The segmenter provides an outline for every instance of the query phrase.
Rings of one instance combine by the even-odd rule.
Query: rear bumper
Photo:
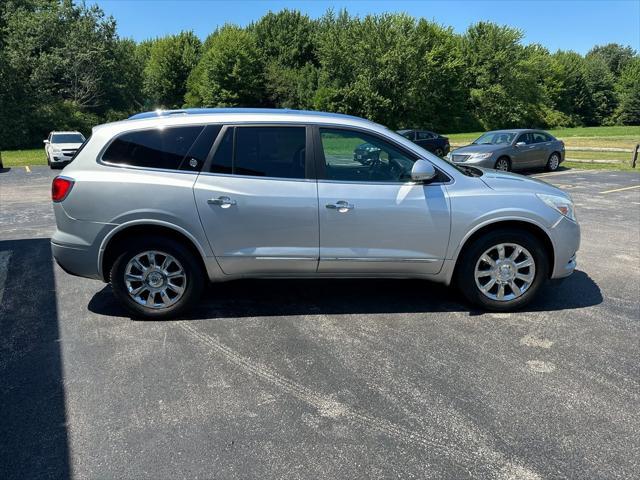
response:
[[[53,241],[51,243],[53,256],[60,267],[66,272],[72,275],[100,280],[102,279],[96,267],[96,255],[91,248],[86,248],[79,246],[73,246],[61,244]]]

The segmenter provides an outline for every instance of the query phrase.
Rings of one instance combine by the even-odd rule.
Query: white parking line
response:
[[[24,167],[26,172],[29,173],[31,173],[31,170],[29,166],[26,166]]]
[[[0,251],[0,304],[2,304],[3,297],[4,295],[5,285],[7,274],[9,262],[11,255],[11,251]]]
[[[626,187],[609,190],[601,192],[599,193],[602,194],[606,194],[616,192],[624,191],[633,189],[640,188],[640,185],[635,185],[627,187]]]
[[[576,174],[603,172],[603,170],[593,169],[589,170],[570,170],[558,172],[552,172],[539,174],[535,175],[531,175],[532,178],[543,178],[553,176],[569,174],[573,173]]]

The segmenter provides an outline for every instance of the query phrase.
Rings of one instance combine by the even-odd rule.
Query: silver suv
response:
[[[57,229],[51,244],[56,261],[69,273],[110,282],[115,296],[137,317],[166,318],[178,315],[197,300],[207,282],[244,278],[393,277],[426,279],[458,286],[466,299],[487,309],[501,311],[519,308],[529,302],[547,279],[566,277],[574,271],[580,235],[570,196],[555,187],[523,176],[449,163],[382,126],[360,118],[336,114],[280,110],[203,109],[144,113],[125,121],[98,126],[68,167],[53,181],[52,193]],[[374,161],[363,164],[353,152],[365,142],[380,150]]]

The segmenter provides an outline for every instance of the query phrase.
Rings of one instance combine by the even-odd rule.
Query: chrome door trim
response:
[[[381,257],[320,257],[320,261],[344,261],[367,262],[392,262],[396,263],[403,262],[411,262],[432,263],[442,261],[442,259],[430,258],[403,258]]]

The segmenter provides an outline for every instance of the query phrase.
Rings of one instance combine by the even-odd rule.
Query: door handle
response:
[[[332,209],[336,210],[341,213],[344,213],[350,210],[354,209],[354,205],[349,203],[345,201],[338,201],[334,204],[326,204],[326,208],[328,209]]]
[[[207,202],[208,204],[213,205],[221,206],[223,208],[228,208],[233,205],[236,205],[236,201],[226,196],[220,196],[220,197],[212,199],[208,199]]]

